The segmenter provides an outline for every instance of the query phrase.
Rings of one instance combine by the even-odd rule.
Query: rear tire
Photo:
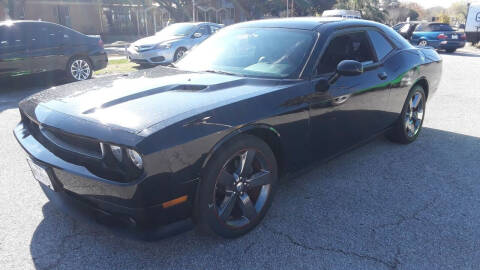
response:
[[[74,81],[81,81],[86,80],[91,78],[93,74],[93,66],[88,58],[80,56],[75,56],[70,59],[70,60],[67,65],[66,73],[69,80]]]
[[[272,151],[266,143],[254,136],[248,135],[239,135],[220,148],[214,155],[207,166],[199,188],[195,205],[195,216],[201,231],[226,238],[235,238],[245,234],[257,226],[261,221],[271,205],[277,184],[277,165],[275,157]]]
[[[447,54],[448,53],[452,53],[456,51],[456,49],[446,49]]]
[[[421,40],[418,42],[418,46],[424,47],[429,45],[428,44],[427,40]]]
[[[408,95],[403,107],[400,117],[397,121],[392,130],[387,134],[387,138],[392,141],[398,143],[404,144],[408,144],[416,140],[421,130],[423,123],[425,113],[426,101],[426,96],[423,88],[419,85],[414,86]]]

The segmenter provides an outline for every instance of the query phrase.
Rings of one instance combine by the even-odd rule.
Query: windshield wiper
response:
[[[204,70],[203,72],[213,73],[227,75],[238,76],[242,76],[243,78],[243,75],[239,74],[237,74],[229,72],[217,70]]]

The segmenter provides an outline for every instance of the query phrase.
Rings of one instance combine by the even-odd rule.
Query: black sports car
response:
[[[409,143],[416,139],[421,129],[427,100],[435,93],[440,80],[442,60],[434,50],[429,48],[415,48],[388,26],[364,20],[344,20],[332,18],[299,18],[266,20],[241,23],[225,28],[198,46],[172,67],[160,67],[123,76],[108,77],[71,84],[44,91],[21,101],[19,106],[22,119],[14,131],[16,138],[29,155],[28,161],[35,177],[51,200],[58,201],[70,211],[94,216],[100,222],[158,237],[183,231],[195,223],[204,230],[224,237],[235,237],[245,234],[260,222],[271,204],[279,178],[283,178],[315,161],[328,159],[385,132],[394,142]]]

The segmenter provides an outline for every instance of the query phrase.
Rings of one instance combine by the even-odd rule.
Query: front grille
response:
[[[100,159],[102,158],[102,151],[99,142],[83,137],[67,133],[50,128],[44,127],[39,125],[33,121],[29,120],[27,124],[29,130],[36,138],[47,144],[45,146],[49,148],[53,147],[59,150],[67,151],[72,153],[91,158]]]
[[[138,46],[135,46],[135,50],[138,52],[142,52],[150,50],[154,48],[154,45],[142,45]]]

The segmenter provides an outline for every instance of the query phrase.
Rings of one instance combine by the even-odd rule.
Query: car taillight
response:
[[[102,39],[99,39],[99,43],[98,41],[99,46],[104,47],[104,43]]]
[[[436,37],[439,39],[447,39],[447,36],[446,35],[442,33],[443,34],[440,34]]]
[[[466,40],[466,34],[463,34],[459,37],[463,40]]]

